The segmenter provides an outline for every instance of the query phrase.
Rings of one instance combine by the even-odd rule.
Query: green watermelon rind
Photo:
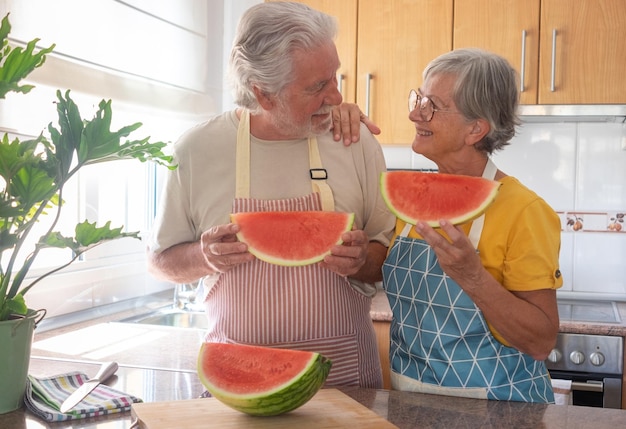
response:
[[[318,254],[306,259],[292,259],[280,258],[262,251],[250,244],[249,240],[241,230],[236,235],[239,241],[246,243],[249,247],[249,252],[261,260],[268,263],[282,266],[293,267],[309,265],[322,261],[325,257],[331,253],[330,247],[324,252]],[[338,239],[333,245],[341,245],[343,241],[340,236],[351,230],[354,223],[355,215],[354,213],[340,213],[345,215],[345,225]],[[236,215],[230,214],[231,222],[236,223]],[[332,213],[337,214],[340,212],[333,212]],[[299,213],[307,213],[305,212],[296,212]],[[270,214],[273,212],[268,212],[266,213]]]
[[[198,372],[201,382],[211,395],[227,406],[243,413],[255,416],[275,416],[295,410],[309,401],[319,390],[323,385],[330,371],[332,364],[330,360],[318,353],[311,352],[311,358],[299,374],[294,376],[291,380],[262,393],[244,394],[232,393],[216,387],[202,372],[202,357],[205,344],[203,344],[200,351],[198,366]]]
[[[499,191],[501,183],[496,181],[473,176],[456,176],[456,178],[462,179],[466,178],[475,183],[482,183],[491,187],[488,194],[483,199],[480,204],[460,215],[447,217],[445,215],[433,216],[429,218],[423,217],[419,218],[405,211],[400,210],[394,202],[387,191],[386,183],[386,179],[391,174],[408,173],[406,172],[383,172],[380,176],[380,188],[383,199],[390,210],[398,218],[411,225],[415,225],[419,222],[424,222],[435,229],[440,227],[439,221],[444,219],[449,221],[452,225],[457,225],[465,223],[475,219],[484,213],[488,207],[492,204]],[[411,174],[438,175],[446,174],[440,173],[407,172]],[[415,202],[419,205],[419,200]]]

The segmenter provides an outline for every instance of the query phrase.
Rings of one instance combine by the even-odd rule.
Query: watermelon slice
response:
[[[286,266],[299,266],[306,265],[321,261],[329,253],[332,246],[342,243],[341,234],[351,230],[354,220],[354,214],[350,213],[323,211],[274,211],[270,212],[244,212],[231,214],[231,222],[240,225],[240,230],[237,234],[239,241],[246,243],[249,247],[249,251],[258,258],[269,263]]]
[[[481,215],[496,197],[501,183],[480,177],[412,171],[389,171],[381,174],[380,185],[383,197],[390,210],[400,219],[414,226],[419,221],[423,221],[433,227],[439,227],[439,221],[443,219],[447,220],[454,224],[460,224],[471,220]]]
[[[323,385],[331,369],[331,361],[318,353],[238,344],[208,342],[202,344],[199,354],[197,368],[200,380],[207,390],[216,398],[229,407],[247,414],[266,416],[279,415],[293,410],[301,406],[311,399]]]

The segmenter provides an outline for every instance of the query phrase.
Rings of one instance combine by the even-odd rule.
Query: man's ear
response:
[[[258,87],[255,84],[252,88],[256,98],[261,107],[265,110],[271,110],[275,105],[273,97],[263,90]]]
[[[490,126],[489,122],[483,119],[478,119],[474,121],[474,124],[470,132],[467,137],[467,143],[472,145],[480,141],[487,135],[490,130]]]

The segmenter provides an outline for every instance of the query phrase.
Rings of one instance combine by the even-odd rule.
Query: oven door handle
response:
[[[587,382],[579,382],[573,381],[571,385],[571,390],[574,391],[604,392],[604,384],[602,381],[590,380]]]

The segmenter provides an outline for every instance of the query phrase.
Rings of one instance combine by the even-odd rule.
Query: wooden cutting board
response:
[[[282,415],[269,417],[249,416],[228,407],[214,398],[204,398],[164,402],[140,403],[131,405],[133,418],[137,418],[140,429],[171,429],[175,428],[194,429],[198,428],[251,429],[262,429],[266,428],[277,429],[328,429],[344,428],[375,429],[398,428],[337,389],[322,389],[308,402],[296,410]]]

